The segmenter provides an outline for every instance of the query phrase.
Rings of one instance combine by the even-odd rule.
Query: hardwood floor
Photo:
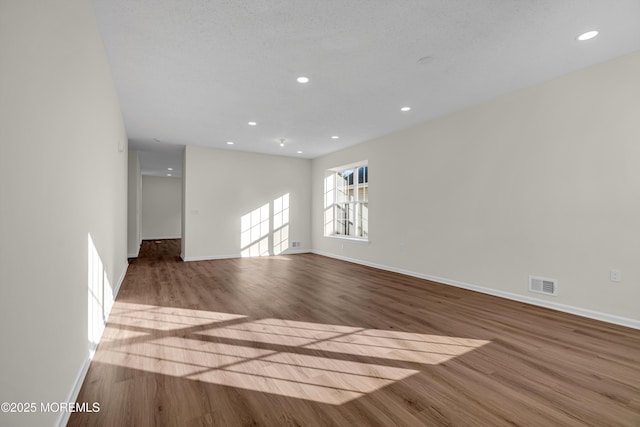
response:
[[[310,254],[183,263],[179,261],[179,240],[144,242],[139,259],[132,261],[77,402],[100,402],[100,413],[72,413],[68,426],[205,426],[209,425],[330,426],[514,426],[640,426],[640,331],[621,327],[443,285]]]

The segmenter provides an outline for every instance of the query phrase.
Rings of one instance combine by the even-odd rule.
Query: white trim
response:
[[[279,254],[273,256],[290,255],[301,254],[305,253],[309,253],[313,252],[309,249],[287,249]]]
[[[114,302],[115,302],[118,293],[126,275],[129,266],[128,262],[127,262],[123,269],[119,278],[117,282],[116,281],[116,286],[113,290],[113,294]]]
[[[129,254],[128,253],[127,258],[137,258],[139,254],[142,242],[142,240],[140,240],[137,245],[135,254]]]
[[[379,264],[342,256],[326,252],[313,250],[312,252],[319,255],[393,272],[436,282],[503,298],[533,305],[547,308],[588,318],[640,330],[640,320],[633,319],[587,309],[558,303],[512,293],[493,289],[445,278],[424,274],[402,269]]]
[[[368,159],[340,166],[334,167],[327,169],[328,171],[335,172],[340,172],[344,170],[353,169],[364,166],[368,166]]]
[[[371,244],[370,240],[363,238],[351,237],[344,235],[339,235],[335,234],[333,235],[324,235],[323,237],[340,240],[341,241],[346,241],[363,244]]]
[[[143,237],[142,239],[143,241],[160,240],[170,240],[181,239],[181,236],[176,236],[178,237],[158,237],[154,238],[150,237]]]
[[[224,259],[241,258],[241,254],[229,254],[227,255],[216,255],[208,256],[188,257],[184,257],[181,259],[185,262],[198,261],[217,260],[220,259]]]
[[[83,384],[89,368],[91,360],[91,358],[87,356],[77,376],[73,387],[65,402],[75,402],[79,394],[81,388]],[[62,427],[66,426],[69,420],[71,413],[70,411],[61,411],[58,417],[57,426]]]
[[[184,262],[199,261],[217,260],[224,259],[249,258],[255,258],[275,256],[288,255],[307,253],[313,252],[309,249],[288,249],[277,255],[270,255],[251,257],[242,257],[241,254],[221,255],[211,256],[193,257],[189,257],[185,258],[181,256],[181,257]]]

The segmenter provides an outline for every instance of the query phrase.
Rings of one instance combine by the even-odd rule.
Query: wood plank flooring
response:
[[[100,413],[72,413],[68,426],[422,426],[640,426],[640,331],[613,325],[310,254],[182,263],[179,259],[179,240],[144,242],[139,258],[132,261],[77,402],[100,402]]]

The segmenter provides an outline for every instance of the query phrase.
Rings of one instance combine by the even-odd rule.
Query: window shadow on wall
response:
[[[97,347],[105,327],[106,321],[111,310],[114,301],[113,290],[111,285],[103,262],[94,243],[92,236],[88,232],[88,274],[87,285],[88,307],[88,339],[90,355],[92,357]]]
[[[248,257],[277,255],[286,251],[289,247],[289,217],[290,219],[289,193],[287,193],[243,215],[240,220],[241,229],[240,242],[241,257]]]

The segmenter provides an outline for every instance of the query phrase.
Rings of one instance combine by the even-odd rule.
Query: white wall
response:
[[[277,225],[273,209],[280,197],[289,195],[289,219],[286,225],[288,233],[286,253],[310,250],[310,213],[311,164],[308,160],[188,146],[185,150],[185,167],[183,177],[185,189],[183,259],[190,260],[240,256],[243,250],[242,243],[242,217],[266,205],[267,229],[269,240],[268,253],[278,253],[273,243],[280,240],[276,235],[281,227]],[[290,247],[293,241],[301,242],[301,246],[296,248]]]
[[[142,176],[142,238],[150,240],[153,239],[161,239],[180,238],[181,232],[182,190],[182,179],[178,177],[170,177],[146,176]]]
[[[314,160],[313,165],[313,251],[418,274],[487,288],[494,292],[568,305],[610,320],[640,326],[640,160],[640,53],[634,53],[494,100],[484,104]],[[323,178],[326,168],[369,159],[370,180],[369,224],[370,244],[361,244],[323,237]],[[527,279],[529,274],[559,278],[559,294],[556,298],[527,292]],[[622,283],[609,282],[610,269],[622,269]]]
[[[128,200],[127,204],[128,208],[128,257],[133,258],[137,257],[139,252],[142,236],[142,227],[141,223],[142,211],[142,178],[138,153],[137,151],[128,151]]]
[[[127,140],[117,99],[91,5],[85,0],[63,0],[52,2],[22,0],[0,2],[0,63],[2,67],[0,87],[0,280],[0,402],[64,402],[75,397],[72,391],[88,360],[89,351],[88,300],[90,237],[97,253],[94,266],[102,265],[96,276],[111,294],[127,268]],[[0,413],[0,425],[23,426],[50,426],[56,423],[61,414],[39,412],[19,415]]]
[[[182,181],[181,203],[182,207],[181,218],[181,259],[185,260],[186,258],[185,252],[186,244],[186,229],[185,212],[186,200],[185,196],[186,190],[186,179],[184,178],[186,169],[186,146],[182,153]]]

